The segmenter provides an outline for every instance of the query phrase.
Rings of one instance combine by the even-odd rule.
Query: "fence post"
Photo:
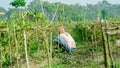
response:
[[[2,48],[1,37],[1,31],[0,34],[0,55],[1,53],[0,58],[0,68],[2,68]]]
[[[48,43],[48,39],[45,32],[43,32],[44,38],[44,42],[46,47],[48,59],[48,68],[51,68],[51,64],[50,61],[51,63],[50,56],[50,51],[49,53],[50,48]]]
[[[52,64],[52,32],[50,32],[50,67]]]
[[[10,65],[11,67],[9,68],[12,68],[12,53],[11,48],[10,37],[9,24],[7,22],[7,27],[8,39],[8,44],[9,48],[10,60]]]
[[[101,22],[102,34],[103,46],[104,52],[104,56],[105,64],[105,68],[110,68],[110,58],[109,54],[108,45],[107,41],[109,41],[107,39],[106,28],[102,26],[102,24]]]
[[[27,66],[27,68],[29,68],[29,63],[27,50],[27,39],[26,35],[27,37],[26,30],[26,26],[23,32],[24,45],[25,50],[25,54]],[[23,18],[22,16],[23,22],[22,20],[23,25],[25,25],[24,16],[22,14]]]

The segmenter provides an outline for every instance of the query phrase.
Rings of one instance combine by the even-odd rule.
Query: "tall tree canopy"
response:
[[[12,0],[14,1],[9,4],[13,6],[15,7],[17,7],[15,8],[22,6],[20,7],[24,7],[26,3],[25,0]]]
[[[59,2],[55,3],[51,3],[44,1],[42,3],[42,7],[41,4],[41,0],[33,0],[28,6],[27,8],[29,12],[30,11],[31,11],[36,14],[41,12],[42,14],[42,8],[44,9],[45,17],[46,17],[50,20],[51,20],[56,10],[58,3],[59,5],[58,9],[55,19],[55,21],[62,21],[67,22],[76,21],[74,22],[78,21],[91,20],[96,20],[98,13],[99,13],[102,19],[105,18],[109,19],[112,18],[110,19],[115,18],[119,18],[120,16],[120,5],[118,4],[112,4],[105,0],[101,1],[96,4],[87,4],[86,6],[82,6],[79,4],[70,5],[61,3]],[[16,7],[24,7],[26,3],[25,0],[14,0],[9,4],[11,5],[17,8],[12,9],[10,9],[6,12],[8,13],[6,14],[10,16],[13,13],[18,12],[18,9],[20,9]],[[21,8],[21,9],[25,10],[22,8]]]

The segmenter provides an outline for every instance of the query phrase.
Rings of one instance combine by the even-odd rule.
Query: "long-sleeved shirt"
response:
[[[70,48],[76,48],[76,44],[74,40],[70,34],[66,32],[61,33],[60,35],[66,42]]]

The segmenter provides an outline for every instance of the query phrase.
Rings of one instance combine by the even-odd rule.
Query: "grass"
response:
[[[101,61],[97,62],[96,60],[99,55],[100,57],[100,54],[96,56],[95,54],[97,53],[95,51],[92,55],[91,50],[90,52],[88,46],[84,44],[79,44],[81,45],[77,45],[77,49],[76,53],[68,53],[54,52],[53,50],[54,57],[53,55],[52,61],[53,59],[52,64],[52,68],[94,68],[99,67],[97,66],[104,68],[104,64],[102,62],[104,61]],[[47,68],[47,65],[43,66],[45,67],[41,67],[43,68]],[[99,62],[99,65],[98,64]]]

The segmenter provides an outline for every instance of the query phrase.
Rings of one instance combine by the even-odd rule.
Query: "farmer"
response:
[[[71,52],[75,52],[76,48],[76,45],[74,40],[70,34],[66,32],[65,31],[64,27],[62,26],[61,25],[58,29],[59,33],[59,35],[55,40],[55,41],[58,45],[62,45],[62,47],[66,50],[64,51]]]

